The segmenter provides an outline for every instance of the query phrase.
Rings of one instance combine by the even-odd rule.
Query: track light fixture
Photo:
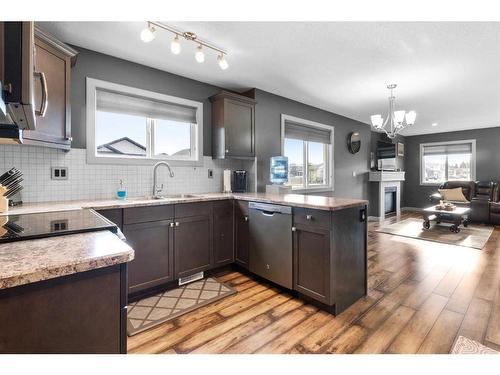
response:
[[[207,42],[199,39],[195,33],[191,32],[183,32],[167,25],[158,22],[148,21],[147,23],[147,27],[141,31],[140,38],[146,43],[153,41],[155,37],[156,28],[162,29],[174,34],[174,38],[171,42],[170,47],[171,52],[176,55],[180,54],[181,50],[180,37],[188,41],[191,41],[198,44],[195,54],[195,60],[199,63],[203,63],[205,60],[205,53],[203,47],[210,49],[218,53],[217,58],[218,65],[222,70],[226,70],[229,65],[226,59],[227,53],[226,51]]]

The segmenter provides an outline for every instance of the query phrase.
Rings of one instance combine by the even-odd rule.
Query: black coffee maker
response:
[[[245,170],[234,170],[233,173],[233,182],[232,191],[238,193],[242,193],[247,191],[247,171]]]

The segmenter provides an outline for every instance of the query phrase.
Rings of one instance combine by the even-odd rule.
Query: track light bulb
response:
[[[222,70],[226,70],[228,67],[228,63],[226,59],[225,58],[224,54],[220,54],[217,59],[219,65]]]
[[[204,53],[202,49],[202,45],[200,44],[197,48],[195,55],[195,58],[198,63],[203,63],[205,59],[205,57]]]
[[[181,51],[181,47],[178,35],[177,34],[173,40],[172,40],[170,48],[172,53],[176,55],[178,55]]]
[[[155,29],[152,25],[148,24],[148,26],[141,31],[140,37],[143,42],[148,43],[155,39]]]

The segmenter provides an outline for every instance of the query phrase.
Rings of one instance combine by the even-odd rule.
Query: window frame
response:
[[[308,179],[308,165],[309,158],[308,145],[308,141],[303,141],[303,160],[304,164],[303,168],[304,182],[304,186],[298,187],[292,187],[292,191],[298,193],[305,192],[303,193],[312,192],[325,192],[334,191],[334,151],[333,147],[334,143],[334,126],[308,120],[285,114],[281,114],[281,155],[286,156],[284,155],[285,137],[285,125],[286,121],[302,124],[306,126],[313,127],[330,131],[330,144],[325,147],[328,156],[325,159],[325,170],[327,173],[327,184],[309,186]]]
[[[445,177],[445,181],[441,182],[427,182],[423,181],[424,175],[424,157],[423,159],[424,148],[427,146],[439,146],[444,145],[459,144],[470,143],[472,151],[471,152],[471,181],[476,181],[476,139],[465,139],[467,140],[448,141],[440,142],[420,143],[420,156],[419,154],[420,161],[420,186],[440,186],[443,182],[448,181],[448,158],[446,158]]]
[[[168,161],[171,166],[203,166],[203,103],[183,98],[168,95],[92,78],[86,76],[86,146],[87,162],[90,164],[115,164],[138,165],[153,165],[159,161],[163,160]],[[97,107],[96,96],[96,91],[100,89],[112,91],[126,95],[132,95],[196,108],[196,124],[191,124],[191,139],[194,140],[191,144],[191,158],[178,158],[154,156],[154,119],[150,118],[146,118],[146,149],[151,151],[151,156],[142,157],[122,156],[99,156],[96,151],[96,111]]]

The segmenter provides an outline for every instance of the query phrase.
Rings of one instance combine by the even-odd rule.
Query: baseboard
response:
[[[412,207],[404,207],[400,209],[402,210],[400,211],[413,212],[421,212],[422,210],[422,208]]]

